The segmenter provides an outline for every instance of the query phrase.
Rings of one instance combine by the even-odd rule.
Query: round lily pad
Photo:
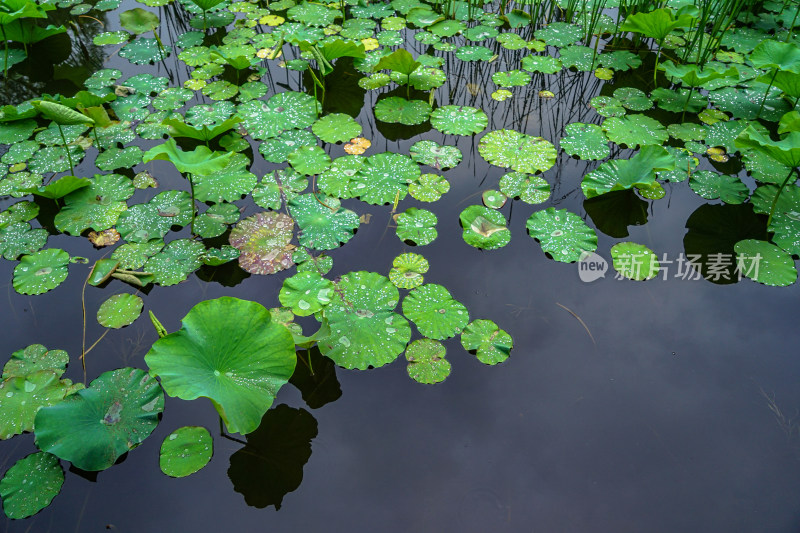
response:
[[[469,321],[469,314],[465,306],[454,299],[446,288],[437,284],[425,284],[411,291],[405,298],[402,305],[404,315],[414,322],[421,334],[432,339],[443,340],[459,334]]]
[[[157,239],[163,239],[173,226],[181,227],[190,223],[192,219],[193,207],[190,194],[184,191],[169,190],[160,193],[145,204],[137,204],[119,214],[116,228],[124,239],[130,242],[141,243]]]
[[[246,271],[255,274],[271,274],[293,266],[292,254],[295,247],[289,244],[293,235],[294,221],[288,216],[282,213],[272,212],[261,212],[246,218],[239,222],[230,234],[229,241],[232,246],[240,251],[239,264]]]
[[[462,153],[456,146],[443,146],[433,141],[427,140],[422,140],[413,144],[410,149],[410,156],[416,163],[428,165],[438,170],[445,170],[457,166],[462,158]]]
[[[431,106],[426,102],[419,100],[407,100],[401,97],[393,96],[379,101],[375,106],[374,110],[376,118],[382,122],[391,123],[399,123],[405,125],[416,125],[421,124],[428,120],[431,113]]]
[[[36,443],[41,450],[49,452],[83,470],[92,471],[103,470],[113,465],[119,457],[141,443],[155,428],[164,405],[163,392],[158,382],[143,370],[132,368],[122,368],[101,374],[85,389],[77,391],[58,404],[40,409],[36,415],[35,423]]]
[[[434,202],[440,199],[443,194],[447,193],[450,189],[450,185],[446,178],[440,175],[428,173],[420,175],[416,180],[408,185],[409,194],[414,198],[422,202]]]
[[[61,249],[51,248],[22,256],[19,264],[14,268],[13,281],[14,289],[21,294],[36,295],[44,293],[58,286],[67,278],[68,272],[69,255]]]
[[[72,392],[72,382],[68,380],[59,380],[64,369],[45,369],[33,371],[23,376],[10,376],[0,383],[0,412],[4,413],[0,421],[0,439],[7,439],[15,435],[34,430],[34,421],[37,411],[43,407],[53,405],[62,401],[65,396]]]
[[[558,72],[562,69],[562,64],[560,59],[550,56],[545,56],[532,55],[522,58],[521,65],[524,70],[534,73],[539,72],[547,74],[554,74]]]
[[[538,176],[533,176],[523,173],[513,172],[505,174],[500,180],[499,185],[500,191],[509,197],[514,198],[518,198],[524,202],[530,204],[537,204],[545,202],[550,196],[550,185],[542,178]]]
[[[315,272],[307,271],[298,273],[284,280],[279,296],[280,304],[291,309],[296,316],[309,316],[319,311],[330,302],[333,295],[334,284]]]
[[[748,188],[741,180],[738,176],[727,175],[705,170],[693,172],[689,184],[692,190],[703,198],[712,200],[718,198],[728,204],[740,204],[747,200],[750,192]]]
[[[69,357],[66,351],[57,349],[52,349],[48,350],[44,345],[38,344],[33,344],[21,349],[13,352],[3,368],[2,373],[2,378],[6,379],[10,377],[23,377],[41,370],[49,370],[54,372],[60,377],[65,371],[66,367],[69,362]]]
[[[597,247],[597,237],[595,232],[577,215],[564,209],[558,210],[552,207],[533,213],[526,222],[526,227],[531,237],[540,242],[543,251],[549,254],[554,260],[562,262],[576,262],[584,251],[595,251]]]
[[[314,146],[318,143],[314,135],[306,130],[291,129],[284,132],[274,138],[267,139],[260,143],[259,147],[259,151],[267,161],[275,163],[282,163],[287,161],[288,155],[301,146]]]
[[[499,191],[495,190],[487,190],[482,193],[482,200],[485,206],[494,209],[499,209],[503,207],[506,203],[508,198],[505,194]]]
[[[421,173],[419,166],[408,157],[401,154],[386,152],[365,158],[363,165],[351,179],[350,190],[351,194],[370,204],[377,205],[392,203],[401,200],[406,196],[409,184],[419,177]]]
[[[33,253],[45,246],[48,237],[47,230],[40,228],[32,229],[29,223],[25,222],[16,222],[0,229],[0,255],[8,260],[16,260],[20,255]]]
[[[423,246],[431,243],[439,235],[435,227],[438,221],[435,214],[427,210],[411,207],[396,217],[397,227],[397,236],[403,241],[407,241],[419,246]]]
[[[57,457],[46,452],[38,452],[29,455],[17,461],[5,474],[0,483],[0,495],[6,516],[13,519],[22,519],[34,515],[49,505],[53,498],[60,492],[64,479],[63,469]]]
[[[652,101],[642,90],[632,87],[622,87],[617,89],[613,93],[613,98],[617,99],[627,109],[634,111],[646,111],[652,107]]]
[[[669,136],[666,129],[661,123],[654,119],[643,115],[637,114],[637,115],[621,117],[611,117],[606,119],[602,124],[602,128],[610,140],[620,145],[624,145],[630,148],[634,148],[640,145],[660,145],[666,142]]]
[[[791,255],[769,242],[752,239],[748,239],[737,242],[734,247],[737,257],[737,269],[742,275],[762,284],[772,286],[790,286],[797,280],[797,271]]]
[[[341,203],[337,198],[316,194],[304,194],[296,197],[289,202],[289,209],[299,229],[298,238],[300,245],[319,250],[328,250],[336,248],[350,240],[359,226],[359,217],[355,212],[341,207]]]
[[[451,364],[445,359],[446,349],[441,342],[431,339],[418,339],[409,344],[406,350],[406,358],[409,363],[407,367],[408,375],[414,380],[420,383],[429,384],[435,384],[444,381],[451,371]]]
[[[305,175],[314,175],[319,174],[328,168],[332,162],[329,155],[320,147],[315,145],[313,146],[301,146],[288,155],[288,160],[292,167],[298,172]]]
[[[118,329],[132,324],[140,315],[143,307],[143,300],[137,295],[126,293],[113,295],[102,303],[97,312],[97,320],[103,327]]]
[[[529,84],[531,80],[531,75],[521,70],[512,70],[510,71],[503,71],[493,73],[491,78],[494,83],[499,86],[504,88],[519,86],[524,86]]]
[[[440,132],[448,134],[463,135],[471,135],[482,132],[488,125],[488,117],[482,110],[472,107],[464,106],[447,105],[438,108],[431,113],[430,117],[431,125]]]
[[[465,328],[461,335],[461,343],[465,350],[476,353],[478,360],[484,364],[491,365],[501,363],[507,359],[513,346],[512,337],[506,332],[498,327],[493,321],[480,319],[472,322]]]
[[[660,267],[659,261],[653,251],[642,245],[630,242],[622,242],[614,245],[610,251],[613,261],[613,265],[617,272],[623,277],[634,280],[640,281],[652,279],[658,274]]]
[[[207,429],[203,427],[193,426],[187,426],[179,428],[166,437],[162,443],[159,458],[159,465],[163,473],[174,478],[186,477],[202,469],[210,460],[213,454],[213,440]]]
[[[481,249],[498,249],[510,243],[511,234],[504,216],[496,210],[477,205],[472,205],[463,210],[459,216],[460,222],[463,229],[462,237],[468,245]]]
[[[601,127],[594,124],[571,123],[566,126],[564,130],[567,135],[560,140],[560,145],[563,150],[570,155],[575,156],[585,160],[597,160],[607,158],[610,154],[610,150],[608,145],[608,141]]]
[[[329,143],[336,143],[345,142],[360,135],[362,131],[362,126],[355,121],[351,116],[343,113],[334,113],[319,119],[312,127],[312,132],[323,141]]]
[[[424,279],[423,274],[427,272],[429,268],[429,263],[423,256],[413,253],[405,253],[393,259],[392,268],[389,273],[389,279],[396,287],[404,289],[412,289],[422,284]]]
[[[534,137],[512,130],[503,129],[490,132],[483,136],[478,146],[479,153],[486,161],[493,165],[505,168],[510,168],[516,171],[530,173],[543,172],[551,168],[555,163],[557,153],[552,143],[540,137]]]
[[[162,286],[170,286],[185,281],[190,274],[202,266],[201,256],[205,253],[206,249],[202,243],[189,239],[178,239],[168,243],[164,248],[145,262],[144,271],[154,274],[154,282]]]

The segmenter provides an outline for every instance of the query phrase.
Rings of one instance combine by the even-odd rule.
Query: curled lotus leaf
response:
[[[597,249],[597,237],[595,232],[577,215],[564,209],[558,210],[552,207],[533,213],[526,222],[526,227],[531,237],[540,242],[543,251],[551,256],[554,260],[562,262],[574,262],[580,259],[582,253],[586,251],[593,251]]]
[[[405,316],[414,322],[421,334],[432,339],[443,340],[459,334],[469,321],[469,314],[465,306],[454,299],[446,288],[437,284],[425,284],[411,291],[403,300],[402,309]]]
[[[289,268],[294,265],[292,254],[295,247],[289,244],[293,235],[294,221],[287,215],[276,212],[261,212],[244,219],[231,231],[229,239],[230,244],[241,252],[239,259],[240,266],[246,271],[255,274],[271,274]]]
[[[13,281],[14,289],[21,294],[36,295],[44,293],[59,286],[68,276],[69,255],[61,249],[51,248],[20,257],[20,263],[14,268]]]
[[[479,319],[472,322],[465,328],[461,335],[461,343],[465,350],[476,353],[478,360],[484,364],[491,365],[501,363],[507,359],[513,346],[512,337],[490,320]]]
[[[298,226],[298,238],[300,245],[319,250],[328,250],[336,248],[350,240],[359,226],[359,218],[356,213],[348,209],[341,207],[340,201],[336,198],[312,194],[304,194],[296,197],[289,202],[289,210]]]
[[[163,391],[158,382],[145,371],[133,368],[122,368],[103,373],[86,388],[78,391],[55,405],[40,409],[36,415],[35,424],[36,444],[40,449],[72,463],[75,467],[89,471],[103,470],[113,465],[120,456],[134,448],[148,437],[157,425],[164,405]]]
[[[505,246],[510,242],[511,234],[504,216],[499,211],[478,205],[473,205],[464,209],[459,216],[463,232],[462,236],[465,242],[471,246],[482,249],[497,249]]]
[[[623,277],[634,280],[640,281],[652,279],[658,274],[660,267],[659,262],[654,252],[643,245],[631,242],[622,242],[614,245],[610,250],[615,270]]]
[[[0,483],[0,496],[3,502],[3,508],[7,517],[14,519],[22,519],[34,515],[49,505],[53,498],[59,494],[64,480],[64,473],[58,458],[51,454],[43,452],[36,452],[17,461],[5,474]]]
[[[421,255],[413,253],[404,253],[394,259],[389,274],[389,279],[396,287],[404,289],[412,289],[422,284],[424,280],[423,274],[427,272],[429,268],[429,262]]]
[[[179,428],[166,437],[162,443],[159,456],[159,465],[162,472],[168,476],[177,478],[185,477],[202,469],[210,460],[213,454],[213,440],[208,430],[203,427],[193,426],[188,426]]]
[[[483,136],[478,146],[479,153],[486,161],[493,165],[514,170],[520,172],[530,173],[543,172],[549,169],[555,164],[557,153],[552,143],[540,137],[530,136],[510,129],[502,129],[490,132]]]
[[[199,302],[183,317],[181,329],[157,340],[144,358],[152,373],[159,377],[167,394],[187,400],[203,397],[210,398],[229,431],[245,434],[257,429],[263,415],[272,404],[279,389],[288,382],[294,370],[296,362],[295,346],[291,334],[286,327],[271,320],[270,312],[259,303],[230,297]]]
[[[430,339],[418,339],[409,344],[405,354],[406,360],[408,361],[407,370],[409,377],[420,383],[429,384],[435,384],[444,381],[451,371],[451,364],[445,359],[446,349],[442,343],[436,340]]]
[[[479,133],[487,127],[488,123],[488,117],[482,110],[472,107],[465,106],[447,105],[438,108],[431,113],[430,117],[431,125],[440,132],[448,134],[463,135],[471,135]]]
[[[279,296],[279,300],[283,306],[290,308],[295,315],[302,316],[309,316],[319,311],[330,302],[333,295],[334,283],[324,278],[318,273],[307,271],[298,273],[284,280]]]

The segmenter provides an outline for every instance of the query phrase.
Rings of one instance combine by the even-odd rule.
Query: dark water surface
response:
[[[240,450],[244,445],[218,436],[218,418],[210,402],[167,399],[163,420],[151,437],[120,464],[97,475],[96,483],[69,471],[61,494],[41,513],[25,521],[4,521],[8,532],[351,531],[568,532],[791,532],[800,529],[800,330],[797,326],[798,287],[770,288],[745,280],[728,286],[676,278],[677,265],[669,264],[665,279],[637,282],[607,277],[588,284],[580,281],[577,266],[551,261],[525,232],[525,221],[532,212],[550,206],[565,207],[587,219],[579,186],[587,165],[564,157],[544,176],[554,187],[552,199],[539,207],[511,201],[502,211],[510,220],[512,243],[502,249],[485,253],[462,241],[457,213],[480,200],[480,191],[496,187],[502,169],[491,168],[476,154],[477,137],[459,139],[465,162],[446,174],[453,189],[432,207],[407,198],[399,210],[416,205],[437,212],[439,237],[432,245],[415,249],[400,242],[389,226],[391,206],[375,207],[349,200],[345,206],[374,216],[347,245],[330,253],[335,265],[330,277],[359,269],[387,274],[393,257],[408,250],[424,254],[432,266],[425,281],[445,285],[475,318],[490,318],[515,338],[511,359],[493,368],[481,364],[454,339],[445,342],[454,371],[444,383],[429,387],[409,380],[402,358],[385,367],[365,372],[336,370],[342,398],[311,410],[291,385],[282,388],[269,417],[276,430],[268,450],[284,468],[241,488],[251,467]],[[81,380],[81,288],[89,267],[71,264],[69,280],[56,290],[34,298],[16,294],[10,284],[13,263],[4,261],[3,350],[5,354],[35,342],[67,350],[74,358],[67,376]],[[481,73],[465,72],[436,94],[451,95],[451,102],[483,107],[491,117],[488,130],[509,127],[557,141],[566,122],[598,118],[586,105],[601,86],[577,73],[562,73],[553,101],[539,101],[534,89],[502,103],[466,92],[465,79],[489,85]],[[179,328],[181,319],[196,302],[229,294],[275,307],[283,275],[251,276],[232,288],[193,277],[178,286],[154,289],[143,298],[170,332]],[[668,197],[649,204],[647,225],[629,227],[629,238],[675,260],[684,250],[685,221],[704,202],[683,183],[666,185]],[[159,445],[166,435],[183,425],[204,425],[214,433],[215,454],[208,467],[185,479],[170,479],[158,470]],[[89,380],[109,369],[125,366],[145,367],[143,357],[157,336],[145,316],[130,327],[109,333],[87,357]],[[389,150],[404,153],[420,136],[397,142],[384,140],[375,128],[370,96],[359,118],[374,146],[367,155]],[[103,334],[93,312],[110,294],[126,289],[117,283],[104,290],[86,287],[87,345]],[[34,449],[32,434],[0,443],[5,468]],[[94,260],[102,255],[85,240],[53,235],[48,244]],[[283,497],[280,507],[255,508],[276,485],[296,486],[301,465],[303,483]],[[156,162],[148,167],[165,186],[181,183],[168,163]],[[607,259],[616,240],[599,232],[598,253]],[[310,451],[281,444],[304,439],[312,438]],[[430,131],[425,137],[444,143],[453,139]],[[253,170],[260,176],[268,167],[261,161]],[[137,191],[136,202],[157,193]],[[329,152],[334,156],[344,155],[340,145]]]

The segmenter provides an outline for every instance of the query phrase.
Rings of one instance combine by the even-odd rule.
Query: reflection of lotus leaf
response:
[[[333,249],[350,240],[359,225],[359,218],[357,214],[350,210],[342,208],[338,199],[321,195],[305,194],[296,197],[289,202],[289,209],[299,228],[298,239],[301,245],[319,250],[328,250]]]
[[[443,340],[459,334],[469,321],[469,314],[465,306],[454,299],[445,287],[435,284],[425,284],[411,291],[403,301],[402,307],[404,315],[414,322],[421,334],[432,339]]]
[[[737,242],[734,248],[737,255],[737,266],[741,274],[759,283],[771,286],[790,286],[797,280],[797,272],[791,255],[771,243],[762,240],[748,239]]]
[[[529,173],[544,172],[553,166],[557,157],[557,153],[552,143],[540,137],[534,137],[512,130],[503,129],[490,132],[483,136],[478,147],[480,155],[488,162],[493,165],[505,168],[510,168],[516,171]]]
[[[21,294],[38,295],[55,288],[65,280],[68,274],[69,256],[64,250],[52,248],[39,251],[29,255],[22,256],[19,264],[14,268],[13,281],[14,289]]]
[[[60,492],[64,479],[64,474],[58,458],[51,454],[43,452],[37,452],[17,461],[6,473],[0,483],[0,496],[3,502],[3,509],[7,517],[14,519],[26,518],[35,514],[49,505],[53,498]]]
[[[533,213],[526,222],[526,226],[531,237],[540,242],[543,251],[550,254],[554,260],[562,262],[573,262],[578,260],[584,251],[594,251],[597,247],[597,237],[594,231],[577,215],[564,209],[558,210],[552,207]]]
[[[180,427],[165,438],[160,449],[159,464],[162,471],[168,476],[177,478],[187,476],[200,470],[209,462],[213,454],[213,441],[207,429],[196,426]]]
[[[479,133],[487,127],[488,123],[488,116],[482,111],[473,107],[464,106],[447,105],[438,108],[432,112],[430,118],[432,127],[446,134],[465,135],[470,135]]]
[[[490,365],[501,363],[508,358],[513,345],[513,341],[510,335],[496,325],[493,321],[480,319],[472,322],[465,328],[461,335],[461,343],[466,351],[475,351],[479,361],[485,364]]]
[[[159,383],[143,370],[132,368],[122,368],[101,374],[86,389],[80,390],[56,405],[39,410],[35,419],[36,443],[39,448],[70,462],[77,468],[90,471],[103,470],[113,465],[119,457],[141,443],[155,428],[164,405],[163,392]]]
[[[375,273],[361,271],[345,274],[337,284],[334,297],[322,312],[329,325],[329,333],[318,341],[321,352],[332,359],[339,366],[363,370],[369,367],[379,367],[394,361],[405,348],[412,334],[408,323],[404,318],[393,311],[399,300],[398,289],[385,277]]]
[[[232,246],[240,250],[239,262],[241,267],[248,272],[256,274],[271,274],[293,266],[292,253],[294,246],[289,244],[292,238],[294,223],[290,217],[284,214],[275,212],[261,212],[244,219],[231,231],[229,241]]]
[[[364,164],[352,178],[350,185],[350,192],[365,202],[375,205],[387,204],[402,199],[406,196],[408,185],[420,176],[421,172],[418,165],[405,155],[387,152],[367,157]]]
[[[187,400],[203,397],[210,398],[230,432],[248,433],[257,428],[263,415],[271,405],[280,387],[287,383],[294,370],[296,361],[295,349],[291,334],[284,326],[271,321],[270,312],[259,303],[228,297],[203,301],[194,306],[183,319],[181,329],[156,341],[145,357],[153,375],[159,376],[167,394]]]
[[[333,295],[334,284],[317,273],[308,271],[298,273],[284,280],[279,296],[279,300],[283,306],[290,307],[295,315],[302,316],[309,316],[320,310],[329,303]]]
[[[641,281],[654,278],[659,272],[660,264],[654,252],[645,246],[631,242],[621,242],[613,245],[610,251],[613,261],[613,266],[621,276],[629,279]]]
[[[473,205],[463,210],[459,216],[460,222],[463,229],[462,237],[467,244],[482,249],[496,249],[507,245],[511,237],[505,217],[497,211],[483,206]]]
[[[423,274],[427,272],[429,268],[429,263],[423,256],[413,253],[406,253],[396,257],[393,261],[393,267],[390,271],[389,278],[392,283],[399,288],[408,289],[412,289],[422,284],[424,279]]]
[[[409,362],[407,369],[408,375],[417,382],[427,384],[435,384],[444,381],[451,371],[451,364],[445,359],[446,349],[440,342],[432,339],[418,339],[409,344],[405,354],[406,358]]]
[[[412,207],[397,216],[396,220],[397,224],[396,232],[398,237],[403,241],[409,241],[419,246],[423,246],[431,243],[439,235],[435,227],[438,221],[435,214],[429,211]]]

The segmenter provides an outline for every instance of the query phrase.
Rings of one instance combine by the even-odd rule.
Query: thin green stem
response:
[[[773,75],[769,84],[765,92],[761,102],[757,116],[758,117],[761,113],[764,107],[769,92],[773,86],[773,84],[779,70],[775,68]]]
[[[783,190],[791,178],[794,172],[795,172],[795,168],[792,168],[787,176],[781,185],[772,203],[767,223],[767,229],[770,226],[778,200]]]
[[[71,174],[74,176],[75,175],[73,162],[71,156],[67,142],[60,124],[56,123],[60,133],[68,159],[70,167]]]

